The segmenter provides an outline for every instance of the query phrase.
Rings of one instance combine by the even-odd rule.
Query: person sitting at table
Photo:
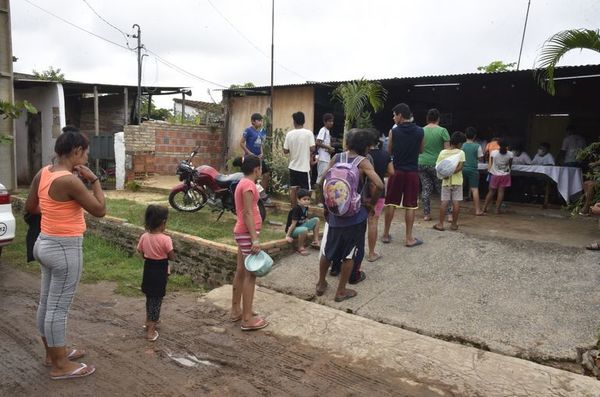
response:
[[[551,153],[549,153],[550,148],[550,144],[546,142],[543,142],[539,144],[538,150],[531,163],[532,165],[553,166],[555,165],[555,160]]]
[[[512,151],[513,155],[513,165],[530,165],[532,162],[532,160],[528,154],[524,151],[523,150],[522,145],[518,144]]]

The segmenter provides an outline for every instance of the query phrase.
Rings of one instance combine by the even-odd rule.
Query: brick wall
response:
[[[193,161],[196,166],[206,164],[219,169],[224,165],[224,129],[220,127],[213,127],[201,125],[179,125],[153,121],[145,122],[138,126],[125,126],[125,144],[127,153],[132,156],[133,172],[137,174],[144,173],[155,173],[161,175],[173,175],[179,161],[187,157],[194,147],[199,146],[198,153]],[[143,159],[135,159],[142,156]]]
[[[194,236],[172,231],[165,232],[172,238],[177,259],[171,262],[174,272],[189,275],[198,284],[214,287],[232,282],[236,266],[237,248],[230,245],[215,242]],[[135,253],[139,236],[145,231],[142,227],[131,224],[124,220],[108,216],[101,218],[96,218],[86,213],[87,232],[103,238],[116,246],[120,246],[131,255]],[[261,244],[262,248],[276,260],[292,252],[292,246],[284,240],[278,240]],[[15,214],[23,210],[25,199],[12,195],[12,201]]]

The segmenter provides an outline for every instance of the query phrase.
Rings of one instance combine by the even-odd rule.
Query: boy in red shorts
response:
[[[388,151],[393,157],[394,174],[389,177],[386,194],[384,228],[382,239],[383,244],[391,241],[389,232],[396,208],[405,208],[405,222],[406,226],[405,243],[406,247],[415,247],[422,244],[423,240],[413,237],[412,232],[415,215],[415,211],[418,207],[418,197],[420,185],[418,170],[418,156],[423,151],[424,143],[424,133],[423,128],[416,125],[412,120],[412,113],[408,105],[404,103],[400,103],[393,108],[393,118],[395,125],[389,135],[388,146]]]

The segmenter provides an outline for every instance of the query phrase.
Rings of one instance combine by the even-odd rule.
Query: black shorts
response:
[[[269,164],[266,160],[262,159],[261,161],[261,165],[262,173],[264,174],[272,172]]]
[[[290,187],[299,187],[310,191],[310,172],[303,172],[289,169],[290,177]]]
[[[365,236],[367,225],[367,220],[354,225],[343,227],[334,227],[328,226],[326,234],[324,237],[325,242],[324,255],[329,261],[335,264],[340,263],[345,260],[350,259],[354,260],[357,255],[362,251],[364,253]]]

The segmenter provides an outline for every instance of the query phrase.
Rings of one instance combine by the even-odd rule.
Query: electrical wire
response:
[[[129,46],[129,43],[128,38],[131,37],[130,35],[111,23],[100,15],[89,3],[87,0],[82,0],[87,6],[97,17],[108,25],[116,30],[123,35],[126,41],[127,45],[128,48],[133,49],[135,49]]]
[[[211,0],[206,0],[210,5],[232,29],[233,29],[247,42],[254,48],[264,56],[270,60],[270,54],[268,54],[248,38],[219,10],[212,2]],[[274,61],[275,64],[285,70],[297,76],[306,81],[311,80],[290,69],[276,61]]]
[[[88,30],[77,25],[49,11],[28,0],[24,0],[25,2],[51,16],[58,19],[67,24],[75,28],[91,35],[97,38],[119,47],[126,50],[131,51],[132,49],[126,46],[124,46],[113,41],[105,38]]]
[[[155,56],[158,61],[162,63],[166,66],[178,72],[188,76],[219,87],[224,88],[229,88],[228,86],[206,79],[193,73],[188,71],[177,65],[163,58],[155,52],[145,47],[148,52],[154,56]]]
[[[75,24],[47,10],[28,0],[24,0],[25,2],[47,14],[75,28],[116,46],[129,51],[135,51],[137,48],[129,48],[128,46],[124,46],[90,31]],[[229,87],[219,83],[214,82],[192,73],[182,68],[175,64],[168,61],[160,56],[156,53],[148,49],[144,46],[141,47],[153,55],[160,62],[166,66],[180,73],[199,80],[224,88],[229,88]]]

